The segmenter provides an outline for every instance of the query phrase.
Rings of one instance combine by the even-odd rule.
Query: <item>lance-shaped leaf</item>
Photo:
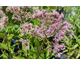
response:
[[[6,44],[0,43],[0,48],[2,48],[8,50],[8,46],[7,48]]]

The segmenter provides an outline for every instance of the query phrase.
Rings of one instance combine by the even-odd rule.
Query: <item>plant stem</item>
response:
[[[11,59],[10,56],[10,52],[9,50],[8,52],[9,59]],[[8,51],[9,49],[9,48],[8,46]]]
[[[8,56],[10,60],[10,54],[9,45],[6,46],[8,46]],[[8,38],[7,40],[7,44],[8,44]],[[9,37],[9,33],[8,31],[8,35]]]
[[[5,42],[8,47],[8,56],[10,60],[10,53],[8,44],[8,40],[6,34],[6,32],[4,30],[5,40],[7,42]],[[8,35],[9,37],[9,32]],[[6,51],[5,49],[4,51]]]
[[[28,55],[29,51],[27,49],[27,58],[28,60]],[[25,38],[26,40],[26,36],[25,34]]]
[[[27,51],[27,60],[28,58],[28,49]]]
[[[38,55],[36,59],[38,59],[40,55],[42,49],[41,49],[39,54]]]
[[[38,55],[36,59],[38,59],[41,53],[41,50],[43,50],[43,48],[41,48],[41,49]],[[42,47],[43,47],[44,43],[46,39],[46,38],[45,36],[44,41],[42,45]]]

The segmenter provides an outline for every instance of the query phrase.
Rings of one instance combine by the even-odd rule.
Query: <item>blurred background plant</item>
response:
[[[80,6],[71,6],[67,7],[64,7],[67,12],[66,11],[66,15],[67,17],[65,19],[74,26],[73,27],[72,29],[75,35],[73,39],[69,41],[67,48],[68,50],[67,54],[69,59],[76,59],[74,58],[78,59],[80,56],[80,14],[79,16],[80,12]],[[69,53],[68,54],[68,52],[69,52]]]

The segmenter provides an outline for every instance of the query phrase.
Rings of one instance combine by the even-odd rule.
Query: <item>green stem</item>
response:
[[[45,40],[46,42],[46,38],[45,36],[44,41],[42,45],[42,47],[36,59],[38,59],[40,55],[42,50],[45,49],[43,47]]]
[[[10,54],[9,45],[6,46],[8,46],[8,56],[10,60]],[[7,44],[8,44],[8,38],[7,40]],[[9,37],[9,33],[8,31],[8,35]]]

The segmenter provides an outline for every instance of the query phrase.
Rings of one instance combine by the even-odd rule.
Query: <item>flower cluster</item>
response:
[[[53,47],[54,47],[54,50],[53,51],[55,52],[55,49],[56,49],[56,54],[57,54],[57,56],[60,56],[61,53],[57,52],[58,49],[60,49],[62,47],[63,49],[62,50],[64,50],[65,49],[65,45],[63,43],[62,46],[59,48],[59,41],[62,41],[63,39],[65,39],[65,36],[66,34],[69,35],[72,38],[72,36],[75,35],[72,33],[72,31],[70,31],[69,33],[66,33],[68,30],[66,30],[72,28],[71,24],[63,20],[64,16],[62,13],[60,14],[56,10],[53,10],[53,12],[52,13],[49,13],[45,10],[42,9],[42,11],[36,11],[33,15],[32,17],[33,19],[39,18],[41,20],[41,27],[38,26],[37,25],[35,25],[34,34],[35,36],[37,36],[43,39],[46,36],[47,38],[50,37],[51,35],[54,35],[53,39],[54,43],[55,43]],[[58,45],[58,47],[55,46]],[[64,48],[63,47],[64,47]]]
[[[29,50],[29,40],[28,39],[26,40],[20,39],[20,43],[21,41],[22,43],[23,44],[25,49],[28,50]]]
[[[35,13],[36,13],[40,11],[38,7],[33,7],[34,14]]]
[[[67,29],[70,29],[72,27],[70,23],[66,23],[68,22],[62,20],[62,18],[65,16],[62,14],[60,14],[54,10],[53,9],[53,13],[46,13],[46,10],[43,10],[38,12],[34,14],[33,13],[33,18],[39,18],[41,21],[42,22],[41,27],[38,27],[36,24],[35,27],[35,31],[34,29],[35,33],[35,35],[36,33],[38,37],[38,35],[42,37],[40,38],[43,38],[44,34],[48,37],[54,33],[56,37],[59,37],[59,41],[61,41],[61,39],[63,39],[66,33]]]
[[[11,12],[14,13],[12,17],[12,19],[17,20],[21,22],[22,22],[25,17],[27,19],[31,17],[31,13],[26,11],[29,10],[27,9],[33,8],[30,6],[8,6],[6,10],[7,12]],[[24,10],[26,9],[26,10],[25,12]]]
[[[64,43],[61,45],[58,44],[54,45],[54,49],[53,50],[55,54],[56,52],[56,57],[59,56],[59,58],[62,53],[59,51],[65,50],[65,46]]]
[[[3,28],[1,29],[5,28],[8,20],[8,18],[3,12],[1,9],[1,5],[0,7],[0,28]]]
[[[32,33],[34,29],[33,27],[32,29],[32,23],[27,23],[29,22],[26,23],[21,25],[21,28],[23,29],[20,29],[21,35],[25,35],[26,31],[27,33],[28,34],[32,34]]]

